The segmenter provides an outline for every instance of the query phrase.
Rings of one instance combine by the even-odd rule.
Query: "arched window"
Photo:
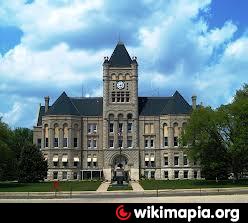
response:
[[[168,145],[168,127],[166,123],[164,123],[163,126],[163,132],[164,146],[167,147]]]
[[[128,120],[132,119],[132,114],[130,112],[127,116],[127,119],[130,119]]]
[[[120,80],[124,80],[124,75],[120,74],[118,76],[119,81]]]
[[[174,142],[174,146],[176,147],[180,144],[178,143],[179,137],[179,129],[178,124],[176,121],[173,125],[173,130]]]
[[[78,143],[79,133],[79,129],[78,124],[75,124],[74,127],[74,132],[73,143],[73,147],[76,148],[78,147]]]
[[[115,74],[113,72],[112,76],[112,80],[116,80],[117,79]]]
[[[131,113],[130,112],[127,116],[128,121],[127,128],[128,133],[131,133],[132,131],[133,126],[132,119],[133,118]]]
[[[44,147],[47,148],[48,146],[48,134],[49,136],[48,131],[48,126],[46,123],[44,126]]]
[[[63,147],[66,148],[68,147],[68,126],[69,125],[65,124],[63,126]]]
[[[123,114],[118,114],[118,132],[120,138],[121,136],[122,131],[123,133]]]
[[[126,80],[130,80],[131,78],[130,79],[130,74],[127,73],[125,76],[126,76]]]
[[[59,146],[59,128],[58,124],[55,124],[54,127],[54,146],[53,144],[54,148],[58,148]]]

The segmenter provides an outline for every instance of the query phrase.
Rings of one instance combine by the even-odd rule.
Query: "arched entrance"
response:
[[[130,169],[128,165],[128,158],[124,155],[119,155],[121,154],[117,155],[113,158],[112,167],[112,180],[116,181],[116,170],[119,169],[123,169],[124,171],[125,177],[125,181],[129,181],[130,171]]]

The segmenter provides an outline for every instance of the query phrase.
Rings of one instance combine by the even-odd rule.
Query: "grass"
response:
[[[128,190],[132,190],[132,188],[130,184],[126,185],[120,186],[113,185],[115,186],[110,185],[108,189],[108,191],[117,191]]]
[[[28,183],[8,182],[0,182],[0,192],[48,192],[55,191],[53,188],[53,182],[48,182],[32,183]],[[99,181],[62,181],[64,182],[59,182],[59,190],[56,191],[71,191],[69,190],[76,191],[94,191],[100,186],[101,182]]]
[[[214,181],[206,180],[144,180],[140,181],[141,186],[146,190],[167,189],[187,189],[208,188],[218,188],[239,187],[248,187],[248,179],[243,179],[245,180],[240,180],[234,183],[233,182],[232,180],[226,180],[217,182],[213,180]]]

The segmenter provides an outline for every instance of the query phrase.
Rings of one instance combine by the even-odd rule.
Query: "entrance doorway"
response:
[[[118,155],[113,159],[112,170],[112,180],[115,181],[116,181],[116,175],[118,169],[118,172],[121,168],[123,171],[124,177],[124,181],[129,181],[130,169],[129,171],[128,161],[127,157],[123,155]]]

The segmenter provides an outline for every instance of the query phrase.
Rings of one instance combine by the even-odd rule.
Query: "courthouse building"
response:
[[[189,160],[183,146],[179,144],[180,133],[186,124],[192,111],[196,106],[196,97],[192,96],[192,106],[187,102],[177,90],[172,96],[158,97],[138,97],[138,65],[136,57],[131,58],[123,43],[119,42],[110,58],[105,57],[103,64],[103,97],[70,97],[64,91],[53,104],[49,106],[49,96],[45,97],[45,104],[39,108],[37,124],[34,128],[34,142],[41,150],[48,163],[47,180],[72,180],[97,179],[102,178],[109,181],[113,179],[116,169],[122,167],[125,171],[126,177],[130,180],[138,180],[142,177],[160,179],[185,179],[200,178],[200,167],[195,163]]]

